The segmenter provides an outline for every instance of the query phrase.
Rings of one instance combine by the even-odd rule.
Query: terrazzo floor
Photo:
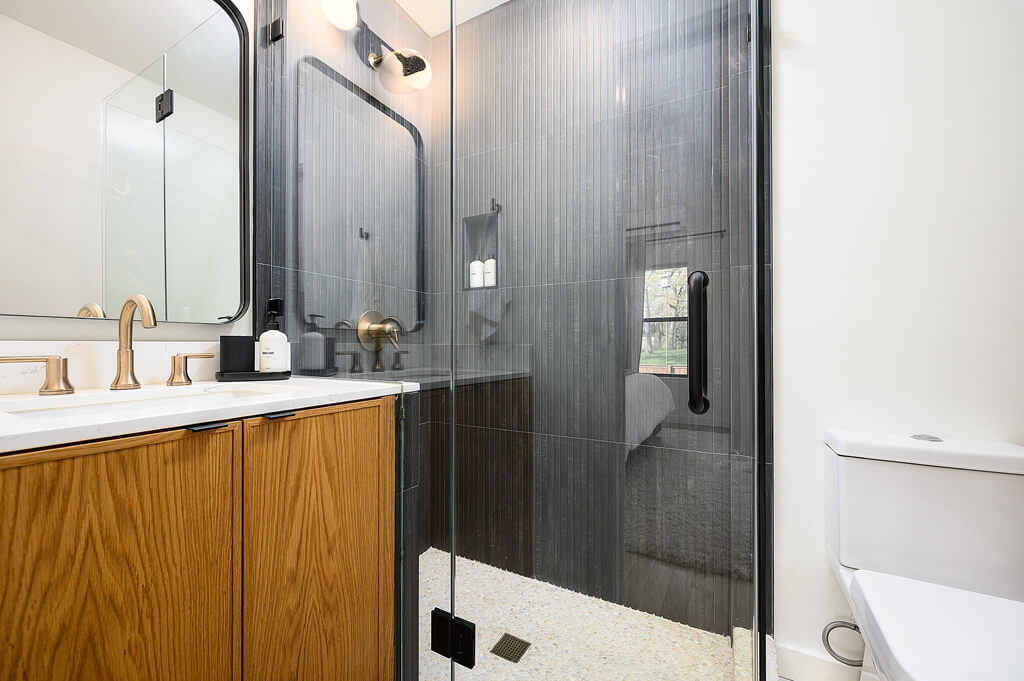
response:
[[[750,652],[738,648],[735,657],[728,638],[459,557],[456,572],[457,615],[477,624],[477,665],[472,671],[457,666],[457,680],[514,681],[742,681],[750,678]],[[430,651],[429,618],[434,607],[450,608],[450,561],[447,553],[431,548],[420,556],[420,630],[420,681],[445,681],[450,678],[449,661]],[[505,631],[532,643],[519,664],[511,663],[488,652]],[[750,633],[739,629],[733,634],[738,646],[750,646]]]

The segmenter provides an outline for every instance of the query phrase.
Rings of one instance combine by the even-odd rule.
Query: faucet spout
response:
[[[129,297],[123,305],[119,318],[119,350],[131,350],[133,341],[133,321],[137,309],[144,328],[153,328],[157,326],[155,310],[147,297],[142,294],[136,294]]]
[[[142,294],[136,294],[129,297],[125,302],[120,313],[117,360],[117,373],[111,386],[111,390],[137,389],[141,387],[134,373],[133,328],[133,320],[137,309],[144,328],[152,328],[157,326],[155,310],[147,297]]]

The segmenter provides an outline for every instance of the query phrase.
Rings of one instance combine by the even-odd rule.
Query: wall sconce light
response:
[[[371,52],[368,58],[369,65],[378,72],[381,83],[389,91],[395,94],[409,94],[427,87],[431,83],[432,73],[430,65],[420,53],[411,49],[393,50],[381,56]]]
[[[357,0],[322,0],[322,10],[329,22],[341,30],[349,31],[354,29],[359,24],[359,16]]]

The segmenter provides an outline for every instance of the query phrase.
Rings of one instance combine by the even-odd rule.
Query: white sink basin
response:
[[[0,411],[13,416],[28,418],[50,418],[106,414],[112,409],[149,410],[163,410],[184,406],[182,400],[192,404],[223,404],[237,399],[296,393],[295,387],[273,389],[269,386],[265,388],[235,387],[235,383],[234,384],[198,385],[179,387],[148,387],[133,391],[113,391],[89,392],[64,396],[38,396],[9,400],[0,400]]]
[[[403,392],[402,384],[386,382],[293,378],[282,382],[215,383],[209,382],[180,387],[148,386],[130,391],[88,390],[65,396],[24,395],[0,397],[0,453],[25,450],[117,436],[255,416],[263,414],[369,399]]]

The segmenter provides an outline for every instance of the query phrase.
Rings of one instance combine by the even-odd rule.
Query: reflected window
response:
[[[683,376],[687,375],[687,282],[688,272],[686,267],[648,269],[645,274],[644,317],[642,330],[639,372]]]

